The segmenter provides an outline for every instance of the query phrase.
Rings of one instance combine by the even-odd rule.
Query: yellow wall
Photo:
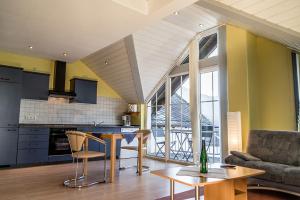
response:
[[[257,40],[257,60],[259,64],[257,68],[257,73],[259,86],[256,88],[258,93],[259,103],[259,116],[256,115],[260,121],[256,121],[253,125],[253,128],[283,130],[296,130],[295,115],[295,109],[294,98],[292,69],[291,58],[291,50],[279,44],[266,39],[258,37]]]
[[[227,26],[227,43],[226,41],[227,49],[228,85],[228,111],[241,111],[242,121],[243,149],[246,150],[248,136],[249,130],[254,129],[287,130],[296,130],[295,118],[295,114],[292,73],[291,58],[291,50],[278,43],[272,41],[252,34],[243,29],[232,26]]]
[[[52,90],[53,86],[54,61],[35,57],[27,56],[0,51],[0,64],[12,66],[20,67],[27,71],[33,71],[37,72],[50,73],[50,81],[49,85]],[[72,63],[68,63],[66,69],[66,90],[70,89],[70,81],[73,77],[89,79],[96,80],[98,81],[98,87],[97,96],[103,96],[116,98],[120,98],[120,96],[105,82],[101,79],[84,64],[80,60]]]
[[[101,79],[83,63],[80,61],[75,61],[77,62],[67,64],[66,73],[66,89],[70,88],[70,82],[69,80],[75,77],[80,78],[96,80],[98,81],[97,94],[99,96],[104,96],[108,97],[121,98],[108,84]]]

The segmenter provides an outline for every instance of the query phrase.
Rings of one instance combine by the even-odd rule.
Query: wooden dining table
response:
[[[114,182],[115,180],[115,170],[116,162],[117,140],[121,140],[125,138],[124,135],[125,133],[97,133],[95,133],[100,135],[98,136],[102,139],[106,139],[110,141],[110,167],[109,180],[110,182]],[[142,175],[142,171],[143,151],[143,133],[141,132],[136,132],[132,134],[136,134],[136,136],[135,136],[138,140],[138,175],[140,176]],[[126,133],[126,134],[130,134],[132,133]]]

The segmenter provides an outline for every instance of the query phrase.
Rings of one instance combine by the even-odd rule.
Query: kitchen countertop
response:
[[[54,128],[83,128],[87,127],[94,128],[139,128],[140,126],[133,125],[131,126],[126,126],[119,124],[121,125],[104,124],[95,127],[93,124],[19,124],[19,127],[37,127]]]

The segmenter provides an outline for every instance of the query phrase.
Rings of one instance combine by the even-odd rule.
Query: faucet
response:
[[[105,121],[102,121],[95,126],[101,126],[104,122]]]
[[[104,122],[105,121],[101,121],[100,123],[98,123],[95,121],[93,121],[93,126],[96,127],[100,127]]]

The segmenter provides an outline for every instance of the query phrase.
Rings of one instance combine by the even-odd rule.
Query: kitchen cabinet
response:
[[[99,135],[96,133],[111,133],[111,134],[115,133],[119,133],[121,132],[121,128],[117,127],[97,127],[93,129],[96,134],[97,137]],[[120,156],[120,150],[121,144],[121,140],[117,140],[116,145],[117,150],[116,151],[116,155],[118,159]],[[106,151],[107,157],[110,157],[110,141],[109,139],[105,139],[106,143]],[[100,145],[100,151],[104,152],[104,146],[102,145]]]
[[[86,132],[90,132],[94,133],[94,136],[99,137],[100,133],[112,133],[110,134],[116,133],[120,133],[121,129],[122,128],[116,127],[88,127],[84,128],[79,128],[78,131]],[[90,140],[88,146],[90,151],[99,151],[104,152],[104,145],[102,145],[98,142]],[[105,139],[106,143],[106,151],[107,157],[110,157],[110,141],[109,139]],[[116,156],[120,158],[120,154],[121,140],[117,140],[117,142],[116,149],[117,147]]]
[[[22,73],[24,71],[20,68],[7,66],[3,65],[0,65],[0,82],[18,83],[22,83]]]
[[[0,65],[0,96],[1,94],[0,103],[0,127],[18,127],[19,118],[20,104],[21,92],[22,86],[21,88],[22,78],[22,70],[18,68],[7,67],[3,66]]]
[[[16,127],[18,126],[19,118],[20,107],[21,89],[21,84],[12,83],[6,82],[0,82],[0,96],[1,94],[0,103],[0,127]]]
[[[22,94],[22,98],[27,99],[47,100],[48,99],[49,87],[49,74],[40,73],[32,72],[28,72],[24,71],[23,74],[23,83]]]
[[[100,151],[100,146],[104,146],[99,143],[99,142],[89,139],[88,146],[88,150],[91,151]],[[94,130],[94,128],[78,128],[78,131],[87,132],[93,132]],[[103,149],[102,147],[101,149]]]
[[[71,101],[71,102],[78,103],[83,103],[96,104],[97,102],[97,81],[88,80],[76,78],[74,78],[70,80],[70,91],[75,93],[77,95]]]
[[[18,144],[17,163],[18,165],[23,164],[30,164],[48,162],[48,158],[49,136],[49,128],[23,127],[22,126],[19,130]]]
[[[0,102],[0,165],[15,165],[16,163],[17,152],[18,132],[19,115],[20,109],[20,104],[22,84],[22,69],[16,68],[0,65],[0,97],[1,95]]]
[[[48,162],[48,149],[20,149],[22,150],[18,150],[18,157],[17,161],[18,165],[27,164],[44,163]]]
[[[18,132],[18,128],[0,128],[0,165],[15,165],[16,163],[17,148]]]

